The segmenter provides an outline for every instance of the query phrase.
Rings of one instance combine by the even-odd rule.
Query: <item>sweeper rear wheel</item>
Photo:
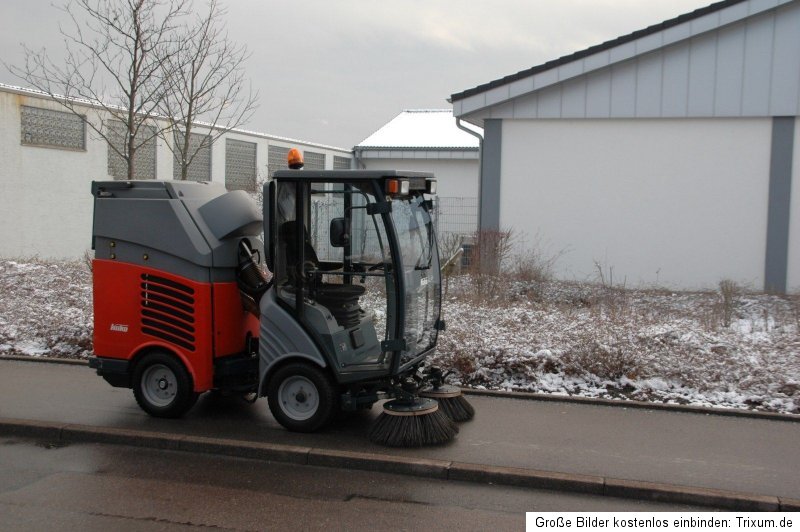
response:
[[[313,432],[327,425],[331,420],[336,409],[337,401],[336,391],[327,374],[318,367],[302,362],[292,362],[278,369],[270,379],[267,391],[268,401],[271,413],[280,424],[289,430],[297,432]]]
[[[164,352],[152,352],[140,360],[136,365],[133,377],[133,390],[136,401],[144,411],[155,417],[174,418],[182,417],[195,403],[199,394],[194,393],[191,376],[181,362],[174,357]]]

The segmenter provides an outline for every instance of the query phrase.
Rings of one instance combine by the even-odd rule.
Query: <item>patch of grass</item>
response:
[[[92,321],[91,274],[83,261],[65,262],[54,262],[35,259],[0,261],[0,290],[4,294],[0,301],[0,353],[23,355],[57,356],[67,358],[81,358],[89,356],[92,351]]]

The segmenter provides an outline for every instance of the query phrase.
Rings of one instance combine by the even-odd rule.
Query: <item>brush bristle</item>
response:
[[[369,438],[373,443],[393,447],[417,447],[447,443],[453,439],[458,432],[458,428],[450,418],[439,409],[423,415],[392,415],[385,412],[381,413],[369,432]]]
[[[473,419],[475,412],[474,408],[466,399],[463,395],[458,395],[460,396],[452,397],[438,398],[439,409],[445,413],[451,420],[458,422],[467,421]]]

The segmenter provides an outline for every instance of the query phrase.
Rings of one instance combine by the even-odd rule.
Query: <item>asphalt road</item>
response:
[[[210,527],[237,530],[290,529],[363,530],[522,530],[526,511],[696,511],[704,509],[601,497],[422,479],[395,475],[272,463],[235,458],[117,446],[77,444],[64,447],[0,437],[0,530],[186,530]]]
[[[183,420],[163,420],[149,417],[138,408],[130,390],[112,388],[86,367],[7,361],[0,361],[0,417],[38,420],[113,427],[368,452],[575,473],[721,489],[796,498],[800,495],[800,453],[796,452],[800,436],[800,423],[779,421],[522,400],[469,397],[477,412],[475,420],[461,425],[461,432],[453,443],[440,447],[394,450],[373,445],[365,437],[372,417],[379,413],[379,408],[356,415],[319,434],[296,434],[285,431],[269,414],[265,399],[249,405],[235,398],[204,396]]]

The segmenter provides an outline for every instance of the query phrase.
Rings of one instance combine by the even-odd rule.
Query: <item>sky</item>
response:
[[[299,0],[292,2],[265,0],[221,0],[228,10],[225,20],[230,36],[252,51],[247,66],[252,87],[259,92],[259,107],[246,129],[350,149],[405,109],[449,109],[448,96],[708,5],[711,0],[499,0],[470,2],[447,0]],[[45,47],[56,61],[62,44],[58,29],[63,14],[55,7],[63,4],[62,0],[0,0],[0,60],[18,66],[24,57],[21,42],[34,49]],[[24,84],[0,65],[0,82],[16,85]]]

